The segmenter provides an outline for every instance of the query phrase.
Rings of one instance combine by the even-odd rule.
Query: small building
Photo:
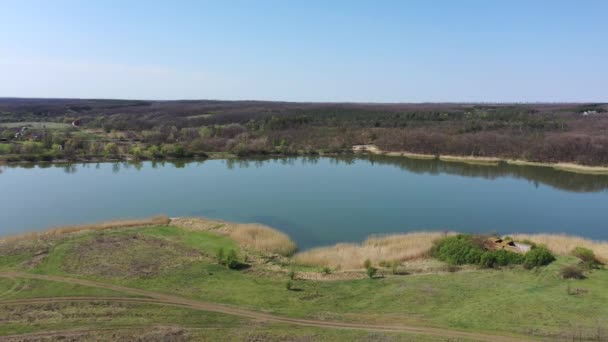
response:
[[[530,250],[532,246],[514,241],[509,239],[505,239],[497,237],[487,239],[486,248],[490,250],[505,250],[516,253],[525,253]]]

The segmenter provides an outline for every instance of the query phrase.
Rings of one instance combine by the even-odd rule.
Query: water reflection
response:
[[[441,161],[437,159],[419,159],[391,156],[374,155],[366,156],[345,155],[330,158],[330,163],[336,165],[344,164],[351,165],[358,161],[364,161],[373,164],[394,166],[406,171],[418,174],[424,174],[439,175],[444,174],[475,178],[494,179],[508,177],[528,180],[537,186],[541,184],[562,190],[574,192],[599,192],[608,190],[608,176],[602,175],[583,174],[557,170],[551,167],[516,165],[501,163],[497,165],[484,165]],[[244,168],[250,167],[253,163],[257,168],[266,163],[279,161],[282,165],[292,165],[298,161],[303,165],[310,164],[315,165],[322,157],[314,156],[306,157],[267,158],[247,159],[232,159],[225,161],[229,170],[235,167]]]
[[[581,174],[557,170],[550,167],[527,166],[502,163],[491,166],[452,162],[444,162],[437,159],[428,160],[376,155],[364,156],[348,155],[329,158],[317,156],[291,157],[270,157],[225,159],[223,162],[228,170],[253,167],[259,168],[269,163],[278,163],[285,166],[317,164],[321,158],[328,158],[331,165],[351,165],[358,161],[372,164],[394,166],[411,173],[438,175],[444,174],[475,178],[494,179],[508,177],[528,180],[536,186],[543,184],[557,189],[574,192],[599,192],[608,190],[608,176],[600,175]],[[139,171],[146,167],[159,168],[170,166],[180,169],[190,166],[202,165],[205,161],[179,160],[166,160],[161,161],[133,161],[112,163],[112,173],[118,173],[122,170],[133,169]],[[101,163],[44,163],[42,164],[31,164],[5,165],[0,167],[0,176],[5,168],[22,168],[26,169],[39,168],[43,169],[56,167],[61,169],[68,174],[75,174],[79,168],[90,168],[101,169]]]

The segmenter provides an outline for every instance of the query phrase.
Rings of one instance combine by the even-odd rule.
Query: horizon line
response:
[[[136,101],[159,102],[231,102],[247,102],[270,103],[312,104],[348,104],[371,105],[420,105],[431,104],[454,105],[474,105],[478,104],[487,105],[516,105],[537,104],[535,105],[550,104],[560,105],[567,104],[608,104],[608,101],[461,101],[422,101],[400,102],[361,101],[297,101],[275,100],[243,99],[208,99],[200,98],[196,99],[192,98],[176,99],[156,99],[134,98],[78,97],[32,97],[10,96],[0,96],[0,100],[9,100],[13,99],[20,100],[79,100],[108,101],[112,100],[119,101]]]

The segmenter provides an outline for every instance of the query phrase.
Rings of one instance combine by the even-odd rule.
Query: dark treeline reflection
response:
[[[374,164],[385,165],[393,165],[407,171],[419,174],[445,174],[462,176],[467,177],[478,177],[486,179],[496,179],[502,177],[510,177],[527,180],[533,182],[538,186],[540,184],[548,185],[557,189],[575,192],[594,192],[605,191],[608,187],[608,176],[600,175],[581,174],[557,170],[550,167],[528,166],[515,165],[504,163],[494,166],[482,165],[454,162],[444,162],[437,159],[427,160],[398,157],[380,156],[370,156],[367,160]]]
[[[335,157],[307,156],[289,157],[270,157],[225,159],[224,163],[229,170],[241,168],[260,167],[270,163],[276,163],[287,166],[294,165],[313,165],[319,162],[321,158],[328,159],[330,163],[337,165],[350,165],[356,162],[365,162],[375,165],[381,165],[394,166],[411,173],[438,175],[443,174],[490,179],[509,177],[528,180],[536,185],[543,184],[557,189],[574,192],[599,192],[608,190],[608,176],[581,174],[557,170],[550,167],[524,166],[501,163],[495,166],[480,165],[454,162],[444,162],[437,159],[428,160],[376,155],[365,156],[343,155]],[[126,170],[140,170],[146,167],[159,168],[171,166],[177,169],[204,164],[206,161],[178,160],[165,160],[161,161],[138,161],[107,163],[103,164],[111,164],[112,172],[116,173]],[[45,164],[22,164],[15,166],[4,166],[4,168],[61,168],[66,174],[75,174],[79,168],[100,168],[102,163],[47,163]],[[0,168],[0,176],[4,169]]]
[[[523,179],[533,182],[537,187],[540,183],[557,189],[575,192],[596,192],[608,190],[608,176],[584,174],[562,171],[547,167],[514,165],[505,163],[501,163],[495,166],[441,161],[437,159],[417,159],[376,155],[366,156],[343,155],[329,159],[331,163],[350,165],[358,161],[364,161],[376,165],[391,165],[412,173],[437,175],[444,174],[468,177],[477,177],[487,179],[495,179],[503,177],[512,177],[518,179]],[[243,159],[230,159],[225,162],[229,169],[235,168],[260,167],[267,163],[276,162],[283,165],[310,164],[316,164],[323,157],[315,156],[305,157],[269,158]]]

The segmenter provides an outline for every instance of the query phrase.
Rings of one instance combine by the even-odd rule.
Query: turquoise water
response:
[[[608,240],[608,177],[574,174],[546,168],[502,165],[498,166],[479,166],[457,163],[384,157],[362,158],[314,158],[302,157],[260,160],[213,160],[185,163],[114,163],[3,167],[0,176],[0,235],[7,235],[59,225],[87,223],[112,219],[144,217],[163,213],[172,216],[203,216],[235,221],[264,223],[288,233],[302,249],[345,241],[360,241],[370,234],[427,230],[454,230],[466,232],[561,232]]]

